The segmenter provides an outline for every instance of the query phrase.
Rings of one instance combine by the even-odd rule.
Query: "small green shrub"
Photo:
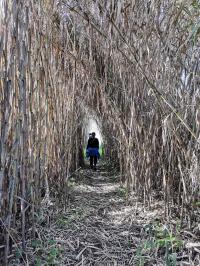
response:
[[[74,221],[82,219],[84,214],[84,210],[82,208],[78,207],[76,207],[69,216],[64,216],[62,215],[58,217],[57,221],[57,225],[62,228],[68,225],[70,225],[71,227],[71,225]]]
[[[111,180],[112,182],[116,182],[118,178],[116,175],[112,175],[114,176],[111,176]]]
[[[48,264],[51,265],[55,265],[55,261],[58,256],[59,258],[60,253],[61,253],[60,249],[53,246],[48,252],[47,259]]]
[[[135,263],[134,265],[140,265],[140,266],[145,264],[145,258],[149,256],[149,257],[156,253],[156,255],[158,251],[160,251],[164,252],[165,256],[164,255],[166,266],[175,266],[177,263],[177,257],[176,252],[177,252],[182,248],[183,244],[182,240],[179,239],[180,229],[179,222],[177,222],[176,231],[177,232],[172,232],[167,228],[160,224],[156,223],[150,223],[144,226],[144,230],[146,233],[148,238],[146,242],[139,246],[136,252]]]
[[[117,188],[117,195],[120,197],[126,197],[127,196],[127,192],[126,188],[125,188],[121,186]]]
[[[51,239],[47,241],[42,241],[37,239],[32,241],[32,246],[35,250],[35,258],[34,265],[38,266],[45,265],[56,265],[56,262],[59,258],[61,254],[64,250],[62,247],[58,246],[57,245],[56,241]]]

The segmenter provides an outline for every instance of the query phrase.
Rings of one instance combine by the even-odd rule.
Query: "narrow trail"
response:
[[[114,182],[114,177],[103,168],[102,166],[99,171],[95,172],[89,171],[84,172],[85,177],[82,183],[76,185],[73,192],[74,200],[71,212],[75,212],[75,216],[78,215],[74,225],[75,226],[74,230],[70,232],[69,239],[70,243],[66,263],[70,265],[130,265],[133,254],[133,247],[131,243],[139,241],[138,236],[139,238],[140,229],[135,226],[130,226],[131,224],[129,218],[131,217],[126,217],[125,204],[125,192],[118,183]]]
[[[138,209],[134,206],[130,206],[130,202],[126,201],[126,191],[116,181],[116,173],[113,173],[106,165],[101,164],[96,172],[87,169],[81,170],[71,182],[71,193],[69,207],[64,213],[63,209],[55,211],[53,218],[48,229],[42,229],[39,235],[43,236],[43,255],[38,260],[38,265],[45,265],[44,261],[49,265],[95,265],[99,266],[114,265],[140,265],[140,256],[135,256],[141,241],[141,235],[146,218],[145,213],[141,212],[142,217],[136,218]],[[44,256],[44,250],[46,250],[46,255]]]
[[[97,172],[89,170],[85,170],[80,173],[81,179],[77,178],[77,182],[72,189],[72,198],[70,204],[70,209],[64,213],[60,213],[56,218],[56,224],[50,230],[51,239],[62,245],[64,249],[63,255],[57,265],[130,265],[133,258],[133,243],[139,242],[140,228],[135,225],[131,225],[130,216],[126,217],[125,191],[120,186],[120,184],[115,182],[112,173],[107,172],[104,166],[100,166]]]
[[[157,202],[150,210],[146,210],[142,203],[135,204],[136,200],[127,200],[125,191],[116,180],[116,171],[110,170],[105,164],[101,164],[96,172],[86,169],[80,170],[70,181],[70,187],[69,206],[65,212],[62,208],[58,208],[58,203],[54,202],[50,203],[48,207],[43,206],[42,212],[43,221],[37,230],[38,236],[38,240],[30,243],[30,247],[29,265],[34,265],[38,266],[43,265],[97,266],[148,265],[188,265],[186,264],[165,264],[163,249],[160,251],[149,246],[148,233],[152,221],[162,221],[163,213],[162,204]],[[17,265],[16,262],[11,265]]]

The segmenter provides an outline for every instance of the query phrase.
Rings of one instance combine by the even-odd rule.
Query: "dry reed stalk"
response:
[[[195,55],[198,50],[198,38],[195,44],[191,44],[191,40],[187,36],[191,36],[192,27],[197,23],[198,9],[190,3],[174,4],[164,2],[144,4],[138,1],[126,6],[126,1],[118,1],[113,5],[108,3],[106,7],[102,2],[91,1],[87,6],[84,2],[79,6],[70,8],[66,0],[65,11],[71,11],[73,17],[79,25],[80,29],[78,33],[87,32],[91,36],[81,37],[88,41],[93,40],[93,46],[90,50],[90,58],[83,50],[79,50],[80,56],[89,60],[88,73],[97,82],[96,89],[100,87],[102,91],[100,103],[103,107],[93,106],[102,110],[99,115],[107,120],[105,131],[109,128],[116,142],[109,141],[118,151],[118,158],[126,157],[126,163],[121,159],[121,168],[127,177],[129,189],[137,189],[139,193],[143,193],[148,202],[151,202],[151,192],[155,189],[163,191],[167,206],[173,203],[177,196],[175,192],[179,187],[178,201],[184,199],[183,194],[190,194],[186,188],[186,179],[189,185],[189,190],[193,192],[193,182],[189,176],[189,172],[180,170],[180,162],[184,169],[190,169],[192,164],[191,157],[187,157],[188,149],[198,149],[198,135],[196,130],[195,111],[193,102],[197,99],[197,86],[191,87],[191,74],[194,75],[193,68],[198,73],[199,69]],[[198,182],[199,176],[196,171],[196,186],[194,195],[190,198],[186,197],[186,204],[198,198],[199,188]],[[192,53],[196,59],[191,63]],[[192,141],[190,134],[195,137]],[[187,79],[185,72],[189,75]],[[106,27],[109,30],[105,33]],[[137,62],[134,65],[133,59]],[[184,111],[185,103],[187,107]],[[93,65],[93,74],[91,65]]]
[[[48,187],[54,186],[61,193],[64,205],[67,198],[67,183],[69,175],[78,165],[80,147],[82,142],[83,122],[88,115],[88,110],[92,110],[103,124],[102,130],[107,146],[107,155],[120,166],[121,181],[126,183],[130,191],[136,190],[139,196],[143,196],[145,203],[151,204],[155,190],[165,201],[166,216],[170,214],[171,208],[177,203],[181,208],[181,219],[187,218],[191,225],[196,218],[191,215],[199,198],[200,185],[198,168],[199,162],[199,34],[199,6],[196,2],[153,1],[146,2],[139,0],[131,1],[82,1],[76,5],[69,1],[41,1],[37,4],[34,0],[24,1],[4,1],[0,27],[0,99],[1,103],[0,188],[0,214],[8,230],[4,230],[4,239],[0,239],[5,245],[5,262],[7,266],[9,254],[12,250],[9,232],[16,228],[18,219],[21,219],[21,227],[22,251],[26,252],[26,241],[28,229],[32,226],[32,235],[35,236],[36,214],[40,207],[42,194],[49,194]]]
[[[1,110],[1,150],[0,209],[2,220],[6,224],[6,229],[1,225],[4,231],[4,239],[0,240],[5,244],[4,257],[4,264],[8,265],[8,258],[12,249],[11,243],[13,236],[9,234],[17,228],[18,220],[21,219],[21,228],[18,232],[22,241],[22,257],[26,250],[26,241],[29,229],[32,225],[32,233],[35,237],[36,214],[40,206],[42,194],[49,193],[47,188],[56,181],[58,190],[63,191],[63,185],[67,187],[65,179],[67,174],[76,167],[77,163],[70,159],[78,152],[72,144],[77,137],[74,133],[79,126],[73,122],[80,107],[74,105],[74,98],[76,93],[72,75],[71,62],[65,58],[63,53],[55,48],[55,39],[59,41],[61,47],[62,33],[54,32],[52,21],[55,5],[51,2],[45,4],[29,1],[25,3],[12,1],[5,1],[4,6],[4,14],[1,41],[0,60],[1,78],[0,86]],[[44,17],[44,13],[49,11],[49,19]],[[67,71],[69,73],[66,79]]]

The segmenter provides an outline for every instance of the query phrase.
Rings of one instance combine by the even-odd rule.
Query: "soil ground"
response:
[[[141,202],[136,203],[133,194],[131,200],[127,196],[126,189],[121,186],[117,179],[117,174],[115,170],[102,163],[98,168],[96,172],[89,169],[82,169],[76,173],[74,177],[70,179],[70,193],[68,205],[65,211],[61,207],[57,207],[59,204],[53,201],[44,203],[44,209],[40,212],[43,217],[43,221],[37,228],[38,239],[30,242],[29,246],[27,259],[30,265],[60,265],[87,266],[91,265],[96,266],[149,265],[199,265],[199,259],[198,252],[194,254],[192,250],[187,250],[183,247],[184,243],[180,236],[176,222],[171,221],[170,227],[166,227],[166,222],[164,216],[163,203],[158,201],[149,209]],[[12,265],[21,265],[16,260]],[[193,258],[194,264],[191,264],[190,258]]]

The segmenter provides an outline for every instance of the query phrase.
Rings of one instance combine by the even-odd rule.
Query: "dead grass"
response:
[[[120,186],[120,183],[110,183],[110,177],[105,175],[105,167],[100,166],[100,172],[95,173],[87,170],[79,171],[76,180],[76,184],[73,189],[73,199],[70,199],[70,204],[65,212],[62,208],[58,210],[57,205],[47,207],[49,212],[52,208],[53,210],[50,221],[47,219],[37,226],[38,238],[28,244],[27,260],[35,265],[112,265],[188,265],[183,262],[193,265],[197,265],[200,261],[198,250],[198,242],[197,232],[180,228],[180,220],[176,219],[167,222],[164,217],[164,202],[155,201],[154,205],[150,210],[141,203],[133,199],[134,204],[130,206],[126,199],[118,195],[117,190]],[[22,265],[15,260],[9,265]],[[103,170],[103,176],[100,174]]]
[[[198,1],[174,1],[170,0],[148,1],[137,0],[103,1],[88,0],[78,1],[41,1],[36,3],[34,0],[20,1],[3,0],[0,15],[0,132],[1,136],[0,149],[0,214],[1,218],[0,229],[3,233],[0,237],[0,258],[3,257],[4,264],[8,265],[8,258],[12,253],[12,245],[16,245],[15,237],[20,236],[23,251],[25,255],[27,239],[36,237],[37,218],[43,197],[49,198],[49,188],[54,188],[53,192],[58,204],[66,206],[69,198],[68,180],[73,171],[83,163],[81,154],[84,122],[91,113],[101,122],[105,143],[107,158],[119,168],[119,174],[122,189],[117,192],[126,199],[128,194],[134,192],[149,208],[154,205],[155,196],[164,202],[164,212],[167,220],[175,213],[183,226],[185,221],[191,229],[196,227],[199,222],[199,197],[200,193],[199,170],[199,83],[199,19],[200,9]]]

